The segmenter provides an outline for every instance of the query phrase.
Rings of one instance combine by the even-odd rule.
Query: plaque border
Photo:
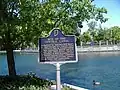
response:
[[[64,35],[64,34],[61,29],[57,28],[55,28],[50,31],[48,36],[46,37],[42,37],[38,39],[38,63],[42,64],[40,63],[45,64],[52,64],[61,63],[62,64],[67,63],[71,63],[78,62],[78,58],[77,49],[76,43],[74,43],[75,47],[74,50],[75,48],[74,52],[75,50],[75,56],[76,60],[64,61],[51,61],[53,62],[49,61],[45,61],[41,62],[40,60],[41,56],[40,54],[41,54],[40,50],[41,52],[41,46],[40,39],[45,38],[49,38],[49,37],[52,32],[52,31],[57,30],[61,31],[62,35],[65,37],[74,36],[74,40],[76,41],[75,35]]]

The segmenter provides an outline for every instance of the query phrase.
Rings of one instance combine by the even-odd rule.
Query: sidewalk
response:
[[[87,89],[80,87],[68,84],[65,83],[61,85],[61,88],[66,87],[70,88],[74,90],[90,90],[88,89]],[[56,85],[52,85],[50,88],[50,90],[56,90]]]

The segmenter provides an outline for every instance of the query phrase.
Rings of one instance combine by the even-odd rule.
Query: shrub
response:
[[[38,78],[39,77],[28,75],[18,75],[14,77],[8,76],[0,76],[0,90],[47,90],[47,87],[52,84],[52,82]]]

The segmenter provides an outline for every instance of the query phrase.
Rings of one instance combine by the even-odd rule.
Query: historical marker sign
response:
[[[60,62],[58,63],[73,62],[77,62],[77,54],[76,50],[75,37],[74,35],[67,36],[63,35],[62,31],[59,29],[54,29],[47,38],[40,38],[39,41],[39,62],[50,63],[55,63]]]

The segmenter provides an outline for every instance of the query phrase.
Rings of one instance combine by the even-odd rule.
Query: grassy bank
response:
[[[49,90],[49,87],[54,84],[56,83],[54,82],[52,82],[47,80],[41,79],[35,76],[36,75],[31,75],[29,74],[27,75],[18,75],[14,77],[6,76],[0,76],[0,90]],[[61,89],[64,90],[73,90],[68,87],[65,87]]]
[[[52,85],[53,83],[49,81],[41,79],[35,76],[27,75],[17,75],[16,77],[4,76],[0,76],[0,90],[48,90],[48,86]]]

